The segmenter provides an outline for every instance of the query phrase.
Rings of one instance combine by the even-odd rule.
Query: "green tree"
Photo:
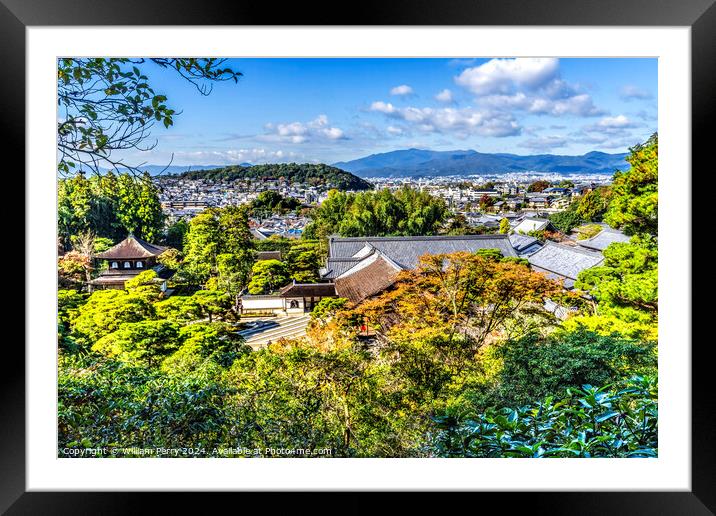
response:
[[[182,344],[178,350],[163,361],[161,367],[164,372],[176,374],[185,374],[200,368],[209,361],[224,367],[229,367],[236,358],[247,352],[251,349],[243,346],[243,338],[237,334],[235,328],[229,324],[218,322],[212,322],[187,325],[181,328],[179,334]]]
[[[560,212],[554,213],[549,216],[549,219],[556,228],[564,233],[569,233],[576,227],[580,225],[583,221],[582,217],[577,213],[576,209],[576,204],[572,204],[567,210]],[[573,205],[575,208],[572,208]]]
[[[330,192],[328,198],[317,208],[311,212],[312,223],[306,230],[305,238],[325,238],[333,234],[338,233],[343,236],[431,235],[437,233],[448,215],[447,207],[442,199],[432,196],[426,192],[408,187],[403,187],[395,192],[385,189],[376,192],[370,191],[356,193]]]
[[[320,320],[325,318],[346,307],[348,302],[347,298],[323,298],[315,305],[311,313],[311,318]]]
[[[230,295],[222,291],[206,290],[201,290],[194,293],[192,300],[199,308],[201,316],[212,322],[214,317],[226,318],[231,312],[233,305],[232,300]]]
[[[499,233],[502,234],[507,234],[509,233],[511,229],[509,221],[507,218],[502,218],[500,221],[499,229]]]
[[[117,330],[122,323],[139,322],[149,319],[153,319],[155,315],[155,309],[150,300],[142,296],[135,295],[121,290],[101,290],[91,294],[86,303],[79,308],[77,315],[71,321],[71,330],[77,341],[81,345],[89,347],[104,336]]]
[[[252,268],[251,276],[251,280],[248,286],[248,290],[250,294],[264,294],[269,293],[285,285],[289,280],[288,270],[285,264],[278,260],[263,260],[255,263]]]
[[[319,280],[319,270],[323,262],[323,255],[320,242],[316,241],[301,240],[293,243],[290,248],[285,254],[285,260],[290,278],[300,283],[309,283]]]
[[[593,189],[580,198],[576,208],[576,212],[582,220],[589,222],[597,222],[601,221],[609,206],[611,195],[611,188],[607,186],[604,186]]]
[[[250,204],[250,209],[255,216],[269,216],[274,213],[285,213],[294,210],[302,204],[297,199],[290,197],[285,197],[275,191],[267,190],[260,193]]]
[[[248,218],[244,208],[236,206],[228,206],[224,208],[209,208],[191,219],[188,232],[186,233],[184,251],[185,257],[179,272],[190,283],[197,285],[205,284],[212,277],[219,276],[219,264],[223,264],[225,281],[228,276],[240,279],[245,277],[240,274],[234,277],[233,274],[243,270],[253,261],[253,246],[251,234],[248,225]],[[230,255],[233,257],[218,259],[220,255]]]
[[[603,251],[605,259],[601,265],[581,272],[574,287],[588,291],[597,300],[597,310],[593,315],[574,318],[568,321],[570,327],[574,325],[582,325],[606,333],[617,331],[652,340],[656,340],[658,309],[658,251],[654,239],[634,237],[631,243],[613,243]]]
[[[182,252],[174,248],[168,248],[157,257],[157,262],[162,265],[168,269],[172,270],[176,270],[180,268],[183,259],[184,257]]]
[[[136,177],[127,173],[117,175],[110,173],[100,176],[93,176],[88,179],[80,172],[71,177],[63,178],[58,181],[58,227],[60,238],[65,249],[73,247],[72,240],[83,234],[92,234],[97,243],[110,241],[117,242],[125,238],[129,232],[134,232],[137,237],[156,242],[163,229],[164,219],[157,188],[147,175]]]
[[[613,227],[621,228],[628,234],[645,234],[658,236],[658,136],[655,132],[645,143],[636,146],[630,150],[630,154],[627,159],[631,166],[627,172],[616,172],[612,185],[613,196],[608,211],[605,216],[605,221]]]
[[[165,245],[179,250],[183,250],[185,236],[189,229],[189,224],[183,217],[167,227],[166,233],[166,237],[164,241]]]
[[[495,352],[502,362],[497,393],[497,404],[510,405],[522,405],[546,396],[563,396],[568,388],[577,388],[585,384],[601,385],[615,382],[632,375],[655,374],[657,363],[656,351],[653,343],[644,343],[618,335],[602,335],[582,329],[573,332],[561,332],[546,338],[534,333],[519,339],[507,341],[497,346]]]
[[[116,331],[102,337],[92,346],[92,350],[125,361],[133,362],[137,361],[142,362],[151,367],[158,364],[158,360],[170,354],[179,348],[178,332],[179,328],[176,323],[165,320],[146,320],[137,322],[120,324]]]

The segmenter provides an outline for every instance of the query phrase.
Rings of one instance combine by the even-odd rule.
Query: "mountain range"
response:
[[[630,166],[625,160],[627,153],[611,154],[595,151],[579,156],[545,154],[533,155],[520,155],[504,153],[482,153],[472,150],[434,151],[419,149],[407,149],[372,155],[354,160],[334,163],[333,166],[355,174],[361,177],[400,177],[462,175],[507,172],[593,173],[612,173],[618,170],[625,170]]]
[[[353,160],[333,163],[332,166],[363,178],[380,177],[399,177],[464,175],[494,173],[521,172],[578,173],[594,173],[611,174],[617,170],[626,170],[630,165],[625,160],[627,153],[612,154],[594,151],[581,155],[556,155],[552,154],[522,155],[506,153],[483,153],[472,150],[434,151],[415,148],[376,154]],[[139,167],[152,175],[165,174],[179,174],[185,172],[225,168],[227,165],[146,165]],[[250,168],[251,163],[241,163],[239,167]]]

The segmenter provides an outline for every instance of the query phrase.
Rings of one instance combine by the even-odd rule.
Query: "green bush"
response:
[[[434,453],[440,457],[506,457],[529,458],[560,457],[658,457],[658,416],[657,383],[655,377],[634,377],[624,383],[597,387],[585,385],[580,389],[569,389],[563,398],[548,397],[531,405],[515,408],[489,409],[476,417],[461,421],[451,416],[434,417],[436,428],[433,440]]]

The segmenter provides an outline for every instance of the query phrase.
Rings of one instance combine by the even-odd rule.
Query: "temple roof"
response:
[[[515,250],[506,235],[465,235],[463,236],[422,236],[342,238],[334,237],[329,240],[329,255],[324,278],[336,278],[355,266],[368,256],[373,249],[378,251],[404,269],[412,269],[417,267],[420,257],[426,254],[448,254],[461,251],[468,252],[474,252],[480,249],[496,248],[505,256],[516,256]]]
[[[126,239],[102,253],[95,254],[95,258],[112,260],[133,259],[139,259],[159,256],[168,248],[149,243],[130,234]]]
[[[555,279],[559,277],[567,280],[564,285],[568,288],[572,286],[578,275],[581,271],[598,265],[602,263],[604,259],[603,254],[576,247],[567,246],[558,244],[547,241],[541,249],[526,258],[535,270],[546,272],[548,277]]]
[[[520,256],[527,254],[530,254],[540,249],[542,245],[537,238],[526,235],[517,234],[509,235],[509,239],[514,248]]]
[[[395,281],[402,268],[392,260],[379,251],[375,252],[335,279],[336,294],[354,303],[359,303],[365,299],[381,292],[392,285]]]
[[[583,247],[600,251],[602,251],[608,247],[611,243],[627,243],[630,241],[630,237],[624,234],[620,231],[609,228],[605,228],[596,235],[588,239],[581,240],[577,240],[577,244]]]
[[[519,234],[520,232],[527,233],[534,231],[540,231],[546,229],[551,225],[549,220],[534,218],[527,217],[520,222],[514,229],[514,232]]]
[[[309,284],[295,283],[295,282],[282,288],[279,292],[279,296],[284,298],[295,297],[332,297],[336,295],[335,286],[333,283],[315,283]]]

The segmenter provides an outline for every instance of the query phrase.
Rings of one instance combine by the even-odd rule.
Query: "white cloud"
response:
[[[450,103],[454,102],[452,91],[448,89],[444,89],[436,95],[434,98],[440,102],[446,103]]]
[[[559,60],[555,58],[518,58],[514,59],[493,59],[479,66],[465,69],[462,73],[455,78],[455,82],[477,95],[485,95],[511,92],[517,87],[525,87],[529,89],[536,89],[557,76],[559,65]]]
[[[636,99],[651,99],[652,97],[651,93],[644,89],[634,85],[624,85],[620,90],[619,94],[622,99],[628,101]]]
[[[413,88],[408,85],[403,84],[395,87],[390,90],[390,94],[393,95],[400,96],[404,96],[413,94]]]
[[[370,110],[384,114],[389,118],[401,120],[409,124],[416,130],[422,132],[450,133],[459,138],[465,138],[472,134],[501,137],[519,134],[521,129],[509,113],[496,113],[468,108],[459,109],[446,107],[437,109],[427,107],[423,108],[413,107],[398,108],[389,103],[378,101],[371,103]]]
[[[593,124],[583,126],[582,129],[573,134],[575,142],[595,145],[601,148],[609,149],[629,147],[639,142],[644,140],[642,133],[644,127],[644,123],[636,122],[621,113],[620,115],[603,117],[600,120]]]
[[[569,97],[554,99],[541,96],[529,95],[519,92],[512,95],[493,95],[480,98],[480,104],[500,111],[517,110],[539,115],[547,115],[556,116],[571,115],[584,117],[605,114],[595,106],[590,96],[586,94],[580,94]]]
[[[371,104],[369,109],[372,111],[376,111],[381,112],[387,114],[392,114],[398,110],[391,104],[380,101],[376,101]]]
[[[327,116],[323,114],[313,120],[306,123],[296,122],[275,125],[273,124],[266,124],[267,134],[260,138],[265,140],[299,144],[311,141],[324,140],[329,140],[334,141],[346,138],[344,131],[340,128],[331,126]]]
[[[605,117],[599,120],[596,125],[601,128],[627,128],[636,127],[637,125],[625,116],[621,114],[620,115],[609,117]]]
[[[604,111],[596,107],[590,95],[581,91],[579,87],[562,80],[559,75],[559,60],[555,58],[517,58],[515,59],[493,59],[479,66],[467,69],[455,78],[455,82],[477,96],[476,100],[479,105],[502,111],[520,111],[540,115],[585,117],[603,115]]]
[[[397,136],[401,135],[405,132],[402,128],[395,126],[391,126],[393,125],[387,127],[387,132],[392,135]]]

